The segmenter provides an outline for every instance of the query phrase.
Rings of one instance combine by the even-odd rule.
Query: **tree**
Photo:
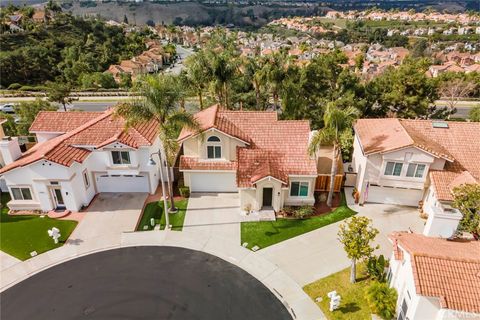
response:
[[[370,308],[372,312],[378,315],[383,319],[387,320],[391,320],[395,316],[396,306],[398,296],[396,291],[394,288],[390,288],[387,283],[379,282],[374,281],[366,288],[365,297]]]
[[[341,144],[346,135],[352,135],[352,124],[358,113],[357,109],[351,107],[347,107],[341,110],[335,102],[328,102],[324,117],[324,127],[313,134],[309,148],[309,153],[314,156],[322,144],[323,145],[333,145],[332,158],[332,163],[329,192],[327,199],[327,205],[331,207],[333,198],[335,178],[338,170],[338,160],[340,157]]]
[[[16,126],[18,136],[19,135],[29,135],[29,129],[31,125],[40,111],[56,111],[58,108],[47,101],[42,100],[38,98],[34,101],[30,102],[22,102],[15,107],[15,113],[19,116],[19,120]]]
[[[464,184],[453,189],[453,193],[454,199],[453,205],[460,211],[463,216],[458,226],[458,232],[468,232],[472,234],[477,240],[480,238],[480,184],[476,183],[477,184]]]
[[[186,67],[186,76],[189,86],[195,93],[198,97],[201,111],[204,109],[204,99],[203,94],[212,78],[212,71],[207,58],[204,51],[200,51],[195,54],[187,58],[185,63]]]
[[[475,122],[480,122],[480,105],[479,105],[472,107],[469,112],[469,117],[470,121]]]
[[[129,24],[128,18],[126,14],[124,14],[123,23],[128,24]]]
[[[449,81],[442,81],[439,86],[438,91],[440,98],[446,99],[448,107],[451,112],[455,111],[455,107],[458,101],[469,96],[471,92],[475,89],[475,84],[469,81],[459,78],[455,78]]]
[[[146,76],[138,81],[132,91],[139,93],[139,98],[133,102],[122,104],[117,108],[116,113],[125,118],[127,127],[145,122],[154,119],[158,121],[158,129],[160,140],[162,141],[161,152],[162,156],[166,158],[167,166],[167,174],[168,192],[171,203],[170,210],[172,212],[176,211],[173,194],[173,186],[170,174],[170,168],[174,166],[175,157],[178,151],[178,145],[176,139],[182,127],[189,128],[193,130],[198,130],[198,124],[192,115],[179,108],[179,102],[183,95],[183,89],[180,84],[178,77],[170,74],[159,74]]]
[[[371,219],[362,216],[358,217],[354,216],[349,220],[341,224],[338,234],[340,242],[342,243],[349,259],[351,259],[351,266],[350,283],[356,283],[356,261],[370,257],[379,246],[373,247],[370,244],[375,238],[379,231],[371,226]]]
[[[237,72],[237,67],[236,63],[228,53],[223,52],[218,54],[213,57],[212,66],[212,76],[213,78],[215,91],[219,102],[222,106],[228,109],[229,107],[229,87]]]
[[[64,109],[64,111],[67,111],[66,105],[76,100],[75,98],[71,97],[70,98],[71,91],[71,87],[68,85],[57,82],[55,83],[49,83],[48,85],[47,98],[50,102],[54,102],[58,103],[62,105]]]

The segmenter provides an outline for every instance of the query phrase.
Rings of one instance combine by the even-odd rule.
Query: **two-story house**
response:
[[[461,214],[452,207],[452,189],[466,183],[475,184],[480,182],[480,123],[466,122],[449,122],[434,120],[413,120],[390,118],[388,119],[359,119],[354,126],[355,133],[352,166],[357,174],[356,187],[360,195],[360,204],[368,202],[417,206],[422,205],[424,212],[429,215],[424,234],[450,237],[456,229]]]
[[[39,210],[44,212],[57,209],[64,209],[76,211],[89,204],[96,194],[102,192],[143,192],[154,193],[159,182],[159,166],[148,166],[148,159],[153,152],[158,152],[161,145],[157,133],[157,124],[154,120],[126,129],[124,119],[113,115],[113,108],[103,112],[40,112],[30,128],[31,132],[36,134],[39,143],[22,154],[15,138],[5,137],[0,143],[0,150],[7,166],[0,169],[0,174],[5,181],[12,199],[7,205],[12,210]]]
[[[393,251],[389,265],[388,280],[391,287],[395,288],[398,294],[397,307],[397,320],[416,319],[447,320],[474,319],[480,319],[480,279],[479,275],[480,265],[480,241],[452,241],[436,237],[428,237],[419,234],[400,232],[390,234],[389,238],[393,245]]]
[[[277,120],[277,112],[237,111],[222,110],[217,104],[196,114],[196,118],[200,125],[200,132],[183,129],[178,139],[182,146],[182,154],[180,158],[180,171],[183,172],[185,185],[190,187],[192,192],[239,192],[241,209],[251,208],[251,210],[272,209],[278,211],[285,205],[313,205],[315,201],[314,192],[317,173],[316,161],[307,153],[310,134],[309,121],[295,121]]]

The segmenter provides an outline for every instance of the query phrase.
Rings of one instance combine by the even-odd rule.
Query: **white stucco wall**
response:
[[[39,133],[35,133],[37,140],[38,143],[41,143],[54,138],[61,135],[63,133],[55,133],[41,132],[37,132]]]
[[[446,211],[443,204],[439,201],[438,201],[434,190],[432,186],[430,186],[426,193],[424,200],[423,211],[428,214],[428,218],[424,228],[423,234],[427,236],[448,238],[454,234],[462,217],[461,213],[456,210],[450,211]]]
[[[236,151],[237,147],[244,147],[247,145],[239,140],[235,138],[229,136],[217,130],[208,130],[202,135],[198,135],[191,138],[187,139],[183,142],[183,151],[185,156],[196,157],[200,159],[207,159],[207,141],[209,137],[213,136],[217,136],[221,140],[220,143],[222,150],[222,159],[230,161],[236,160]]]

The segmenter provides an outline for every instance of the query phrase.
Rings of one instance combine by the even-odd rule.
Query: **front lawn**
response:
[[[161,230],[165,229],[165,219],[163,205],[163,201],[148,203],[145,207],[143,214],[139,223],[137,227],[137,231],[152,230],[153,228],[150,224],[151,217],[155,219],[155,224],[160,224]],[[179,200],[175,200],[175,205],[179,211],[177,213],[168,215],[170,219],[170,223],[172,226],[172,230],[177,231],[182,231],[187,207],[188,203],[188,199],[183,199]],[[144,226],[148,226],[148,228],[144,230]]]
[[[1,200],[0,229],[0,250],[1,250],[21,260],[25,260],[31,257],[30,252],[35,251],[39,254],[52,249],[62,246],[68,238],[77,225],[77,221],[51,219],[46,216],[43,218],[37,215],[30,215],[14,216],[8,215],[8,209],[5,204],[10,201],[10,197],[8,193],[1,193]],[[58,244],[54,244],[53,239],[48,236],[47,231],[53,227],[57,227],[60,231],[61,237]]]
[[[330,213],[305,219],[287,219],[279,218],[275,221],[241,222],[241,244],[247,242],[250,249],[255,246],[263,248],[297,236],[353,216],[356,212],[349,208],[346,204],[345,196],[343,193],[340,206]]]
[[[358,320],[371,319],[371,312],[365,297],[365,291],[370,282],[364,274],[366,270],[362,264],[357,264],[357,275],[362,274],[361,278],[357,277],[357,281],[354,285],[349,282],[350,272],[350,268],[348,268],[312,283],[307,285],[302,289],[314,300],[321,297],[321,301],[316,303],[321,309],[327,318],[331,320]],[[334,290],[341,296],[340,308],[332,312],[329,311],[329,306],[330,300],[327,295],[327,293]]]

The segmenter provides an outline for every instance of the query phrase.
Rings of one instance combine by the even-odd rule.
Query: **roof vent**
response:
[[[447,122],[441,121],[433,121],[432,123],[432,127],[435,128],[449,128],[449,126]]]

